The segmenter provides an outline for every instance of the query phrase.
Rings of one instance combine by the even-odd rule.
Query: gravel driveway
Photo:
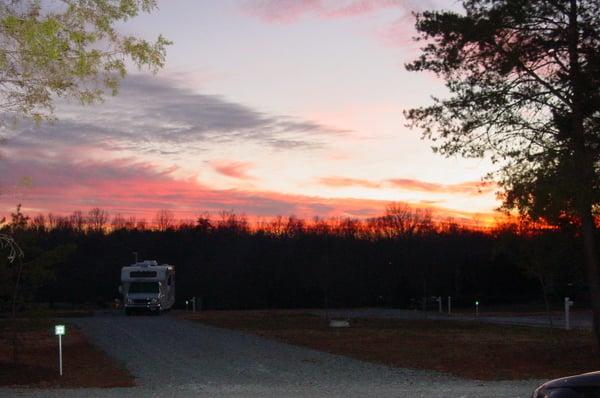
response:
[[[244,333],[206,326],[166,315],[129,317],[118,315],[99,315],[94,317],[69,320],[79,325],[91,340],[116,359],[123,362],[136,377],[139,387],[112,389],[48,390],[14,390],[0,389],[0,396],[61,397],[65,396],[98,397],[168,396],[179,397],[401,397],[528,397],[539,381],[503,382],[483,382],[461,379],[431,372],[389,368],[339,356],[271,341]]]

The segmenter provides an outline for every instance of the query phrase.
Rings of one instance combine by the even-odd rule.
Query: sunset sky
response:
[[[2,134],[7,138],[1,148],[0,204],[5,214],[21,202],[26,213],[50,212],[65,214],[98,206],[111,212],[150,218],[160,209],[171,209],[178,218],[192,218],[200,213],[230,210],[258,218],[278,215],[367,217],[380,214],[387,203],[394,201],[434,209],[438,217],[487,219],[498,205],[493,184],[481,185],[481,178],[493,168],[487,160],[446,159],[432,153],[429,142],[420,140],[420,132],[406,128],[402,110],[429,103],[431,95],[444,96],[443,82],[431,75],[405,72],[403,65],[417,55],[411,11],[456,7],[455,1],[383,0],[163,0],[152,14],[143,15],[119,27],[121,31],[153,39],[161,33],[174,42],[168,49],[166,68],[155,76],[131,71],[117,97],[107,99],[104,104],[85,108],[74,103],[58,102],[56,110],[57,122],[37,127],[26,123],[3,128]]]

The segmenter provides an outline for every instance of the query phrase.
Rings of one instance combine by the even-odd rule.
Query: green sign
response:
[[[55,335],[65,335],[65,325],[55,325]]]

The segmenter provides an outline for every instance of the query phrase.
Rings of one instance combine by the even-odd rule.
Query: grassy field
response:
[[[600,369],[600,355],[591,332],[493,325],[473,322],[454,321],[400,320],[359,319],[351,321],[351,328],[329,328],[327,320],[301,311],[210,311],[193,314],[184,313],[184,317],[215,326],[246,331],[263,337],[390,366],[440,371],[467,378],[486,380],[512,380],[536,378],[547,379]]]
[[[134,385],[134,377],[123,367],[116,363],[103,352],[91,345],[77,328],[67,323],[67,332],[63,339],[63,377],[59,376],[58,361],[58,339],[54,334],[54,321],[46,318],[19,319],[15,325],[6,320],[0,320],[0,386],[45,388],[60,387],[125,387]],[[13,331],[16,326],[19,339],[18,362],[15,366],[13,360],[12,342]]]

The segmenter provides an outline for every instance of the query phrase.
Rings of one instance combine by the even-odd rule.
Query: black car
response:
[[[561,378],[549,381],[538,387],[533,393],[532,398],[600,398],[600,371]]]

